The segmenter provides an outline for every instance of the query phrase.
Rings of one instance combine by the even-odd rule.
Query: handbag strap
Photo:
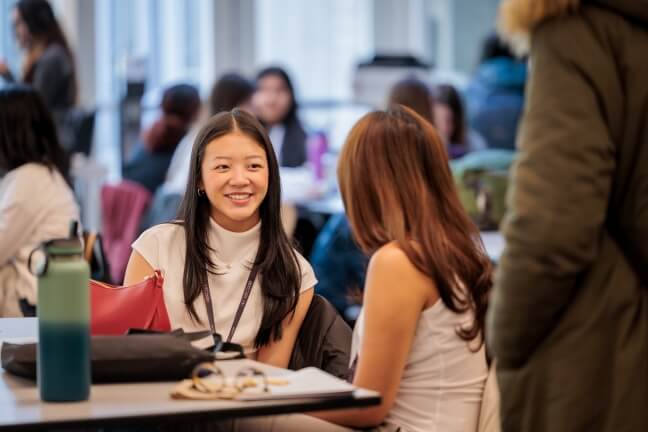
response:
[[[258,272],[258,266],[255,259],[255,263],[252,268],[249,275],[237,310],[229,333],[226,342],[230,342],[235,332],[250,295],[254,282]],[[215,330],[213,307],[211,294],[207,283],[202,288],[203,296],[205,301],[210,327],[213,333],[216,334],[216,328]]]

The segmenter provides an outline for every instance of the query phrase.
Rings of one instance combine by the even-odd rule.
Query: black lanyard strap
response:
[[[258,272],[258,265],[255,263],[250,272],[237,310],[229,333],[226,342],[230,342],[231,341],[239,322],[248,300],[255,280]],[[205,301],[210,327],[213,333],[216,333],[212,300],[208,284],[207,282],[202,288],[203,296]]]

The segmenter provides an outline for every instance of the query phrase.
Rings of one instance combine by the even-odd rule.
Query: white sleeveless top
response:
[[[208,231],[208,243],[214,250],[209,253],[222,274],[208,274],[208,282],[213,304],[215,329],[224,339],[228,335],[255,257],[260,241],[261,222],[246,232],[238,233],[225,230],[210,218],[210,225]],[[131,246],[155,269],[160,269],[164,277],[163,294],[172,328],[181,328],[188,332],[210,329],[204,300],[202,294],[195,299],[193,304],[201,324],[193,320],[189,314],[184,303],[183,276],[185,257],[185,232],[183,226],[168,223],[155,226],[145,231]],[[255,353],[254,341],[261,322],[263,311],[263,301],[260,281],[263,275],[259,274],[254,282],[251,293],[233,337],[232,342],[242,345],[247,356]],[[297,253],[302,278],[301,291],[312,288],[317,282],[311,266],[301,255]],[[203,348],[213,344],[212,339],[209,337],[196,342],[196,346]]]
[[[394,404],[385,421],[399,427],[406,432],[473,432],[477,431],[478,417],[483,391],[488,372],[484,345],[476,352],[470,351],[469,343],[461,339],[455,332],[458,327],[470,325],[472,321],[472,313],[457,314],[448,309],[440,298],[435,304],[421,313],[410,353],[408,357]],[[361,345],[364,329],[364,314],[362,311],[354,328],[351,360],[354,359]]]

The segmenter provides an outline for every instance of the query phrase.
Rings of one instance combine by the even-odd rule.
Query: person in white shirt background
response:
[[[31,251],[45,241],[69,236],[70,221],[79,219],[79,209],[67,180],[68,158],[59,142],[52,116],[35,90],[25,85],[10,85],[0,90],[0,173],[6,173],[0,182],[0,316],[5,317],[29,315],[34,313],[33,309],[37,300],[37,281],[27,268],[28,257]]]
[[[276,366],[287,367],[299,329],[310,304],[316,279],[308,262],[293,249],[282,227],[280,212],[281,198],[278,163],[267,134],[256,118],[245,110],[235,109],[230,112],[221,112],[208,120],[197,135],[192,152],[188,183],[177,221],[155,226],[144,232],[133,244],[133,251],[126,271],[125,285],[139,282],[159,268],[164,276],[164,299],[173,328],[183,328],[186,332],[212,328],[208,314],[208,298],[212,297],[214,329],[224,337],[229,334],[246,285],[254,266],[258,266],[258,276],[254,279],[250,296],[231,341],[242,345],[247,356]],[[205,347],[211,340],[203,339]]]

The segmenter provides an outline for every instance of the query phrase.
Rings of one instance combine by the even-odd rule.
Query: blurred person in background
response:
[[[403,105],[412,109],[432,124],[434,124],[433,107],[433,98],[429,87],[422,81],[414,77],[410,77],[399,81],[391,88],[388,100],[388,106],[399,105]]]
[[[319,282],[315,289],[317,293],[328,299],[344,318],[351,323],[357,318],[358,309],[354,307],[359,301],[364,283],[368,259],[357,246],[353,238],[346,214],[342,213],[331,216],[317,236],[309,258]]]
[[[256,79],[256,90],[253,100],[255,114],[268,130],[269,135],[282,167],[297,167],[303,165],[307,159],[306,142],[307,135],[297,115],[297,104],[293,85],[287,73],[280,67],[269,67],[259,72]]]
[[[489,148],[514,149],[518,123],[522,112],[524,101],[524,89],[527,73],[526,61],[515,58],[508,45],[495,34],[491,34],[484,40],[480,62],[475,74],[466,89],[465,95],[470,126],[484,137]]]
[[[511,0],[502,4],[502,27],[517,40],[530,39],[530,68],[526,105],[518,139],[518,155],[508,199],[509,207],[503,228],[506,245],[498,266],[486,333],[488,344],[497,361],[503,431],[527,432],[564,431],[648,431],[648,94],[648,3],[634,0]]]
[[[249,80],[241,75],[236,73],[226,73],[213,86],[208,103],[210,116],[217,114],[222,111],[230,111],[235,108],[243,109],[249,112],[253,112],[252,98],[255,90],[254,84]]]
[[[32,88],[22,85],[10,85],[0,90],[0,171],[7,172],[0,182],[0,317],[33,315],[37,297],[37,278],[30,273],[27,265],[30,252],[43,242],[56,238],[68,237],[71,220],[79,220],[79,210],[72,191],[66,179],[68,171],[67,158],[57,138],[55,126],[51,116],[38,93]]]
[[[466,114],[461,96],[454,86],[447,84],[440,84],[435,87],[433,95],[434,104],[433,108],[434,118],[434,124],[446,146],[450,159],[454,159],[472,151],[485,149],[487,145],[483,137],[475,131],[469,128],[466,119]]]
[[[33,87],[39,92],[46,106],[50,111],[58,128],[59,137],[65,141],[61,143],[65,148],[69,148],[73,145],[70,127],[74,127],[67,120],[67,115],[76,103],[78,86],[74,63],[74,56],[70,47],[50,5],[47,0],[18,0],[12,12],[12,21],[15,34],[19,46],[23,51],[22,69],[19,77],[20,81]],[[11,82],[16,80],[5,61],[0,60],[0,75]]]
[[[198,91],[194,86],[186,84],[180,84],[169,87],[164,92],[160,106],[161,110],[160,116],[142,133],[141,143],[135,151],[134,157],[123,167],[123,177],[137,182],[145,187],[153,194],[164,181],[173,155],[178,145],[198,118],[201,103]]]
[[[256,76],[256,89],[253,99],[253,109],[257,117],[266,128],[280,164],[281,168],[294,168],[301,167],[307,162],[307,134],[297,114],[298,107],[292,82],[286,71],[282,68],[273,66],[261,70]],[[310,255],[315,240],[322,225],[321,215],[311,212],[303,206],[297,209],[291,206],[290,210],[283,209],[285,220],[291,219],[286,225],[299,247],[301,252],[306,256]],[[289,178],[285,173],[283,179]]]

